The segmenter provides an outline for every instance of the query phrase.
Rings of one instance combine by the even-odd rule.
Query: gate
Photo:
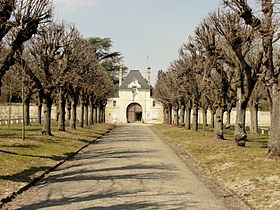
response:
[[[141,122],[142,120],[142,108],[140,104],[136,103],[134,103],[130,104],[127,108],[127,122],[130,123],[137,122]]]

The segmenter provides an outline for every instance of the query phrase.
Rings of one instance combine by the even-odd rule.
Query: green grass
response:
[[[156,129],[165,135],[168,136],[171,141],[174,142],[194,157],[198,161],[214,176],[223,182],[226,186],[245,198],[250,203],[257,208],[264,209],[280,209],[280,203],[279,201],[280,195],[279,191],[280,187],[280,159],[266,159],[267,149],[263,146],[267,144],[268,136],[266,135],[256,135],[248,134],[248,141],[245,147],[237,147],[233,141],[233,130],[225,130],[225,134],[226,140],[219,140],[215,139],[211,128],[206,128],[209,130],[204,132],[200,130],[197,132],[186,130],[183,128],[178,128],[173,126],[163,125],[153,125]]]
[[[56,129],[57,124],[54,122],[52,128],[54,136],[47,136],[41,135],[41,125],[36,124],[26,127],[26,137],[24,141],[21,138],[21,125],[13,125],[9,128],[5,125],[0,126],[0,199],[7,196],[29,182],[35,177],[40,175],[49,168],[55,165],[60,161],[65,160],[70,155],[74,153],[79,149],[93,140],[105,133],[111,126],[110,124],[100,124],[83,128],[78,128],[75,130],[66,129],[66,132],[57,132]]]

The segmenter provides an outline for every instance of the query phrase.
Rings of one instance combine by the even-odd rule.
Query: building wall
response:
[[[144,90],[138,89],[136,93],[133,93],[132,90],[126,89],[128,90],[120,90],[119,93],[119,97],[117,98],[112,98],[108,100],[106,108],[106,122],[113,123],[126,123],[127,121],[127,107],[132,103],[137,103],[141,105],[142,109],[142,118],[144,123],[162,123],[163,121],[163,109],[160,103],[156,102],[156,100],[150,97],[150,91],[148,90]],[[153,106],[153,101],[155,101],[155,106]],[[115,105],[117,106],[114,106],[114,102],[115,100]]]

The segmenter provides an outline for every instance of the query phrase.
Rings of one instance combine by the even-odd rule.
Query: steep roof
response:
[[[150,86],[149,85],[142,75],[139,70],[130,70],[129,74],[127,76],[124,80],[119,88],[120,89],[126,89],[130,88],[128,86],[134,82],[136,82],[140,84],[141,86],[142,87],[138,89],[150,89]]]

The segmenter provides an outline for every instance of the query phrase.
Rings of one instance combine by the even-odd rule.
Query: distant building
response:
[[[120,84],[119,88],[114,97],[109,99],[107,103],[106,110],[106,121],[113,123],[131,123],[135,122],[152,123],[163,123],[163,110],[162,105],[153,98],[151,92],[151,87],[138,70],[131,70],[122,83],[120,79]]]

